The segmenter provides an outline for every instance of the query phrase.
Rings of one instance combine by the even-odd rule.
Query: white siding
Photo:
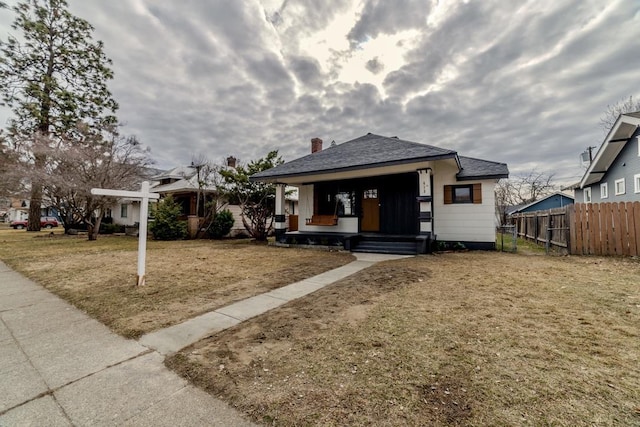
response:
[[[490,242],[495,241],[495,199],[494,192],[496,180],[456,181],[457,168],[439,161],[434,168],[434,210],[433,214],[434,220],[434,232],[438,240],[445,241]],[[482,204],[444,204],[444,185],[451,185],[472,184],[479,182],[482,186]]]
[[[121,201],[112,208],[112,216],[114,224],[129,226],[133,226],[135,223],[139,223],[140,219],[140,202],[136,201],[129,200],[127,201]],[[121,205],[126,203],[127,207],[127,216],[123,218],[121,215]]]

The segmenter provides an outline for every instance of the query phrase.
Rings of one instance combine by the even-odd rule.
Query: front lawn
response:
[[[306,278],[351,262],[355,258],[349,253],[277,248],[244,240],[216,241],[205,240],[168,242],[148,241],[146,286],[135,287],[137,264],[137,238],[125,236],[100,236],[97,241],[87,241],[86,236],[65,236],[61,230],[31,233],[24,230],[2,229],[0,233],[0,258],[11,267],[44,286],[126,337],[137,337],[147,332],[174,324],[245,298]]]
[[[366,425],[411,426],[490,425],[627,426],[640,424],[640,263],[636,260],[608,258],[526,256],[519,254],[471,252],[427,256],[382,263],[308,296],[197,343],[168,359],[168,365],[201,387],[267,425]]]

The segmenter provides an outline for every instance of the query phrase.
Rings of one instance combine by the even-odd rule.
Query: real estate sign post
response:
[[[147,229],[148,205],[150,199],[159,199],[159,193],[150,193],[150,185],[148,181],[144,181],[141,185],[141,191],[137,192],[133,191],[116,190],[96,188],[91,189],[91,194],[109,196],[123,198],[131,198],[141,200],[141,206],[139,230],[137,277],[137,285],[141,286],[145,284],[145,269],[146,251]]]

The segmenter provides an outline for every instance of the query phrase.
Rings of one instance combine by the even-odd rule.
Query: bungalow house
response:
[[[459,156],[456,151],[369,133],[353,140],[322,150],[322,140],[315,138],[311,140],[311,154],[254,175],[251,180],[276,183],[275,237],[280,241],[341,243],[348,250],[401,253],[426,253],[436,239],[444,244],[463,244],[466,248],[495,249],[495,224],[494,188],[498,179],[508,177],[507,164]],[[298,187],[298,231],[286,231],[285,186]]]
[[[632,201],[640,201],[640,111],[620,115],[607,135],[587,169],[583,177],[575,189],[575,199],[577,203],[623,202]]]

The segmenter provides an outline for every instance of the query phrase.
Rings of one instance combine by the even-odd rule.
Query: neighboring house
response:
[[[11,198],[9,208],[8,208],[5,220],[6,222],[27,220],[28,218],[30,202],[28,199]],[[54,217],[60,220],[60,215],[56,208],[49,206],[45,206],[41,208],[41,216],[49,216]]]
[[[515,206],[513,207],[507,208],[506,212],[508,216],[519,213],[523,213],[543,210],[547,210],[557,208],[561,208],[574,203],[574,198],[560,192],[556,192],[533,202],[528,204]]]
[[[620,115],[603,142],[580,182],[575,189],[575,197],[576,203],[588,203],[640,201],[640,112],[633,112]]]
[[[205,213],[204,199],[200,200],[199,212],[196,213],[197,207],[198,185],[199,179],[197,166],[179,166],[168,171],[159,173],[151,178],[153,182],[151,191],[160,194],[162,198],[171,195],[176,202],[181,205],[184,219],[190,218],[202,218]],[[112,210],[112,215],[115,223],[126,224],[126,220],[122,216],[122,211],[127,215],[131,224],[139,221],[139,202],[125,200]],[[229,235],[234,236],[246,234],[241,217],[241,208],[237,205],[227,205],[223,207],[233,213],[234,223]],[[215,183],[211,182],[205,184],[199,191],[205,195],[206,201],[210,201],[217,190]],[[296,191],[290,191],[286,198],[289,211],[293,212],[297,211],[297,195]],[[236,159],[230,155],[227,159],[226,168],[236,168]],[[198,226],[190,223],[190,235],[195,236],[194,228]]]
[[[389,137],[369,134],[322,150],[322,139],[312,138],[312,153],[306,156],[253,175],[252,180],[276,183],[276,236],[279,241],[341,242],[346,249],[382,252],[411,253],[427,251],[433,241],[463,245],[468,248],[495,249],[495,219],[494,189],[498,179],[508,177],[507,164],[459,156],[455,151]],[[298,231],[286,231],[286,186],[298,187],[299,213]]]

